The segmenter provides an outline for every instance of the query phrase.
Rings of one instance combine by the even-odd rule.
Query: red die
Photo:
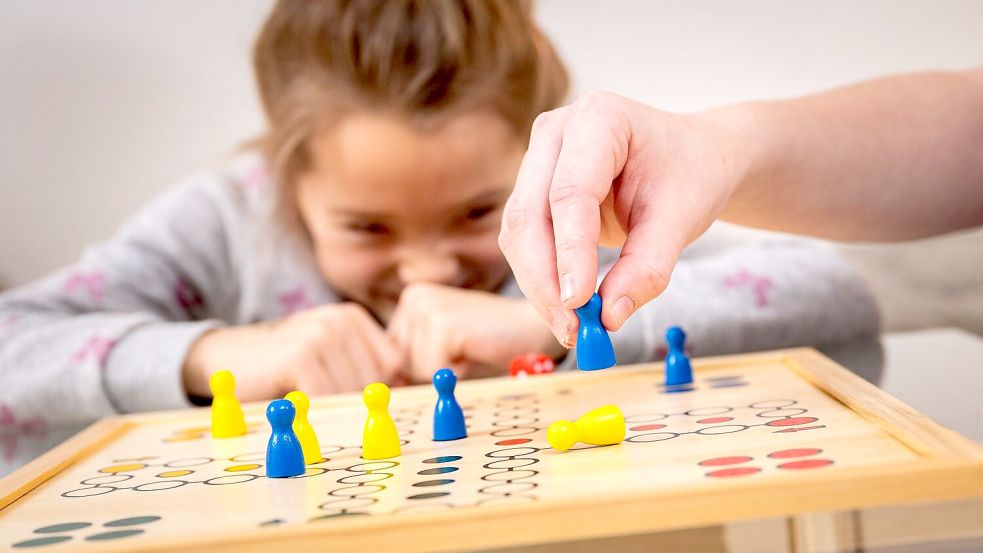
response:
[[[509,365],[509,372],[512,377],[546,374],[554,372],[555,368],[555,363],[549,356],[539,353],[528,353],[516,357],[512,359]]]

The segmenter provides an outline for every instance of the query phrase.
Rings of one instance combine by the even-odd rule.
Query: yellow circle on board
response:
[[[226,468],[225,471],[232,472],[237,472],[251,470],[262,467],[258,464],[243,464],[241,465],[237,465]]]
[[[188,475],[193,473],[195,471],[189,470],[175,470],[161,473],[156,476],[159,477],[165,477],[163,478],[172,477],[178,477]]]
[[[123,464],[115,465],[99,469],[99,472],[112,474],[116,473],[133,471],[141,469],[147,467],[147,465],[138,463],[133,463],[129,464]]]

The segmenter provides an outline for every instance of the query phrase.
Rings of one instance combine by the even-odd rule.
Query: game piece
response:
[[[235,380],[231,372],[224,370],[211,374],[209,385],[213,395],[213,399],[211,407],[211,433],[213,437],[218,438],[241,436],[247,434],[247,428],[243,412],[239,402],[235,395]]]
[[[610,337],[600,321],[602,302],[599,294],[594,293],[588,302],[583,306],[575,310],[580,320],[578,339],[576,345],[577,365],[580,370],[597,370],[607,368],[616,364],[616,359]]]
[[[284,399],[288,400],[294,405],[296,413],[292,428],[300,443],[303,451],[305,464],[312,464],[321,462],[323,460],[321,455],[319,442],[315,432],[308,419],[308,414],[310,402],[306,394],[300,391],[293,391],[285,395]]]
[[[690,361],[684,349],[685,334],[679,326],[669,327],[666,333],[666,338],[668,343],[669,349],[666,359],[665,386],[674,386],[692,383],[693,379]]]
[[[454,395],[457,379],[453,371],[448,368],[442,368],[434,373],[432,380],[438,394],[438,398],[434,412],[433,437],[434,441],[445,441],[461,439],[467,436],[466,424],[463,412]]]
[[[268,443],[266,459],[266,470],[268,478],[281,478],[302,475],[305,471],[304,454],[300,443],[292,428],[295,416],[295,409],[293,403],[285,399],[279,399],[271,402],[267,409],[267,418],[272,428],[271,436]]]
[[[512,377],[520,377],[544,374],[548,374],[555,371],[555,363],[551,357],[541,353],[529,353],[517,356],[510,361],[509,366],[509,372]]]
[[[362,451],[362,458],[369,460],[387,459],[400,455],[400,439],[394,422],[388,411],[390,396],[389,388],[384,383],[373,383],[366,386],[363,391],[363,401],[368,410],[368,416],[363,430]]]
[[[624,440],[626,433],[626,425],[623,414],[616,405],[608,405],[593,410],[582,416],[574,422],[563,420],[552,423],[547,430],[547,441],[555,450],[566,451],[578,442],[594,445],[611,445],[619,443]]]

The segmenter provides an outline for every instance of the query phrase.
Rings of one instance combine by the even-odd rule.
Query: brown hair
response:
[[[254,64],[261,99],[268,121],[268,129],[260,143],[285,199],[291,195],[292,179],[308,165],[307,142],[316,131],[345,113],[359,109],[389,111],[421,124],[434,124],[447,116],[478,109],[489,109],[503,117],[520,136],[527,136],[536,115],[559,105],[567,94],[568,74],[554,49],[532,18],[532,2],[520,0],[278,0],[264,25],[254,47]]]

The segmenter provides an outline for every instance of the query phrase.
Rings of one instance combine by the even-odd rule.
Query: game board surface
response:
[[[702,495],[737,491],[751,504],[758,488],[771,497],[793,492],[799,482],[846,481],[864,467],[884,474],[916,466],[935,456],[916,440],[908,441],[868,413],[861,414],[821,388],[790,352],[695,362],[695,384],[670,391],[661,385],[662,366],[654,364],[600,371],[459,383],[457,397],[467,416],[469,437],[459,441],[437,442],[430,440],[435,391],[426,386],[393,390],[390,409],[404,442],[400,458],[370,462],[359,458],[365,410],[358,395],[312,399],[309,417],[318,434],[325,459],[294,479],[266,479],[264,467],[268,428],[261,405],[246,405],[249,434],[220,440],[209,437],[207,409],[121,418],[118,425],[79,458],[13,501],[10,486],[0,486],[9,504],[0,511],[0,547],[58,549],[138,548],[173,538],[174,545],[215,544],[242,532],[320,533],[389,527],[404,518],[410,526],[440,537],[439,525],[455,525],[456,515],[473,520],[487,510],[486,526],[493,530],[496,517],[522,516],[548,527],[552,510],[625,497],[647,506],[660,496],[697,499]],[[605,447],[579,445],[564,454],[550,449],[545,439],[545,428],[557,419],[573,419],[590,409],[610,403],[620,406],[629,428],[624,443]],[[583,532],[603,529],[605,512],[586,509]],[[721,518],[736,517],[756,508],[716,508]],[[961,441],[958,446],[975,454],[975,474],[980,475],[980,453]],[[848,385],[861,380],[846,374]],[[821,358],[811,351],[804,359]]]

